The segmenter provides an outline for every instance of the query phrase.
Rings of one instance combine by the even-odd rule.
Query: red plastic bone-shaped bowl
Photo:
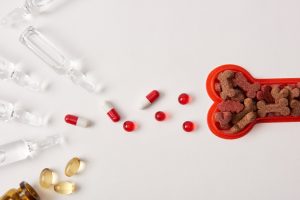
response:
[[[217,123],[215,122],[214,115],[218,110],[217,106],[222,100],[218,93],[215,89],[215,83],[219,81],[217,78],[220,73],[226,70],[230,70],[234,72],[241,72],[247,78],[250,83],[259,83],[262,85],[271,85],[278,84],[283,85],[296,84],[300,82],[300,78],[286,78],[264,79],[259,79],[255,78],[246,70],[242,67],[237,65],[231,64],[227,64],[218,67],[213,70],[208,76],[206,84],[206,87],[208,94],[213,101],[213,105],[210,108],[208,112],[207,119],[208,125],[210,129],[215,135],[224,139],[236,139],[242,137],[251,131],[255,124],[260,123],[284,122],[300,122],[300,116],[279,116],[257,117],[254,121],[239,132],[231,134],[223,130],[219,129]]]

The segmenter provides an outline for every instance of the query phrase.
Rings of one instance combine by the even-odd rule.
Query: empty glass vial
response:
[[[0,121],[14,121],[30,125],[35,126],[41,126],[45,124],[45,120],[44,118],[40,116],[27,111],[22,109],[16,108],[16,106],[11,103],[0,100]]]
[[[40,200],[40,196],[38,194],[34,189],[32,186],[25,182],[21,182],[23,183],[20,183],[20,188],[16,189],[11,189],[4,194],[4,195],[0,197],[0,200]]]
[[[63,141],[63,137],[59,135],[52,135],[54,136],[49,136],[45,138],[37,140],[29,140],[25,139],[16,141],[6,144],[0,145],[0,167],[20,161],[34,156],[42,151],[54,146],[62,143]]]
[[[39,91],[42,89],[41,84],[33,79],[28,75],[20,70],[18,70],[16,69],[14,64],[11,62],[5,59],[0,57],[0,80],[10,80],[23,87],[34,91]]]
[[[33,15],[37,15],[38,13],[42,12],[48,8],[48,6],[55,0],[25,0],[24,6],[16,8],[8,14],[1,20],[1,24],[5,26],[12,27],[17,27],[26,24]]]
[[[69,78],[76,84],[80,86],[90,92],[97,92],[97,88],[95,84],[86,77],[82,72],[72,67],[71,62],[72,61],[67,58],[49,41],[38,31],[34,27],[30,26],[23,32],[20,38],[20,42],[28,48],[48,65],[56,71],[57,73],[65,75]]]

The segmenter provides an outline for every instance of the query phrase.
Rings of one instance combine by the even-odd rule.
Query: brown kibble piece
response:
[[[232,123],[235,124],[239,121],[246,115],[250,112],[252,112],[256,110],[256,106],[253,100],[254,99],[248,98],[247,97],[244,101],[244,106],[245,106],[243,110],[239,113],[234,116],[232,120]]]
[[[300,95],[300,89],[296,87],[288,86],[284,87],[289,90],[289,96],[288,96],[290,101],[294,99],[299,97]]]
[[[230,71],[231,70],[227,70],[223,72],[222,72],[218,75],[218,79],[220,82],[222,92],[221,90],[220,94],[221,98],[225,100],[225,99],[233,97],[236,95],[236,90],[233,88],[232,79],[234,76],[234,72]]]
[[[226,100],[222,102],[218,105],[218,109],[222,112],[230,112],[235,113],[233,112],[237,113],[241,112],[244,108],[244,105],[238,101],[228,100]]]
[[[255,83],[251,84],[243,74],[244,73],[238,72],[234,74],[236,75],[235,76],[233,80],[233,83],[238,86],[246,92],[246,96],[250,98],[255,98],[256,96],[256,92],[259,91],[260,87],[260,85],[259,83]]]
[[[267,116],[268,117],[277,117],[282,115],[280,113],[276,113],[270,112],[272,113],[268,113]]]
[[[291,92],[290,97],[293,99],[298,98],[300,95],[300,89],[298,88],[294,88]]]
[[[252,123],[257,117],[257,116],[256,112],[250,112],[247,114],[231,128],[228,132],[229,133],[233,134],[238,132],[242,130],[248,125]]]
[[[256,96],[258,100],[264,100],[265,102],[271,104],[269,103],[274,103],[275,101],[271,93],[272,87],[269,85],[263,85],[261,88],[261,90],[257,92]]]
[[[292,110],[291,113],[292,116],[300,116],[300,101],[298,100],[293,99],[292,101],[291,99],[290,106]]]
[[[222,85],[218,82],[219,83],[215,83],[215,91],[219,93],[222,91],[221,86]]]
[[[293,89],[297,87],[297,84],[287,84],[289,85],[285,86]]]
[[[245,96],[241,90],[237,89],[236,90],[236,95],[235,96],[231,98],[231,100],[236,101],[243,102],[245,98]]]
[[[230,124],[229,124],[232,118],[232,113],[230,112],[218,112],[216,113],[215,114],[215,121],[219,123],[221,129],[225,130],[230,128],[231,127]]]
[[[290,110],[288,106],[288,100],[285,98],[281,98],[283,99],[279,99],[277,103],[273,104],[269,104],[267,105],[265,101],[259,101],[257,104],[258,112],[258,116],[261,117],[267,117],[265,116],[269,113],[279,113],[283,116],[286,116],[290,114]]]
[[[275,103],[277,103],[280,99],[285,98],[287,98],[289,95],[289,90],[285,88],[281,89],[280,90],[280,86],[278,85],[273,85],[272,88],[271,93],[274,99],[275,99]]]

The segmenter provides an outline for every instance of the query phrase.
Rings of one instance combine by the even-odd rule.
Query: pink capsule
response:
[[[68,114],[68,115],[65,116],[65,122],[69,124],[71,124],[75,126],[86,127],[90,124],[90,121],[84,118],[83,118],[73,115]]]
[[[107,101],[105,101],[103,106],[104,108],[104,110],[113,122],[117,122],[120,121],[120,116],[117,111],[111,103]]]
[[[158,99],[160,95],[159,91],[155,90],[152,91],[146,96],[147,97],[143,99],[140,106],[141,109],[144,109],[148,107],[152,104]]]

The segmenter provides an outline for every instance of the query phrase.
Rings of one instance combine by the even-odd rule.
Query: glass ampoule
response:
[[[5,122],[10,121],[14,121],[30,125],[35,126],[40,126],[45,125],[46,122],[44,118],[38,115],[22,109],[18,108],[13,104],[12,103],[1,100],[0,101],[0,121],[4,121]]]
[[[42,151],[54,146],[60,144],[64,141],[63,137],[60,135],[52,135],[54,136],[49,136],[42,139],[35,140],[25,139],[19,140],[6,144],[0,145],[0,167],[18,162],[29,158],[33,157]]]
[[[43,35],[32,26],[26,29],[22,34],[20,38],[20,42],[28,48],[48,65],[56,71],[57,73],[65,75],[72,80],[75,84],[80,86],[89,92],[96,93],[99,88],[92,81],[88,79],[86,75],[81,72],[73,67],[70,60],[63,55],[59,49],[55,46]]]
[[[14,82],[20,86],[34,91],[41,91],[42,89],[41,84],[37,81],[32,78],[27,74],[20,70],[16,68],[15,64],[5,59],[0,57],[0,80],[10,80]]]
[[[51,5],[54,0],[25,0],[25,2],[22,7],[18,7],[13,10],[2,19],[0,23],[4,26],[13,27],[18,27],[22,25],[25,25],[32,17],[33,16],[38,14],[46,10]]]

